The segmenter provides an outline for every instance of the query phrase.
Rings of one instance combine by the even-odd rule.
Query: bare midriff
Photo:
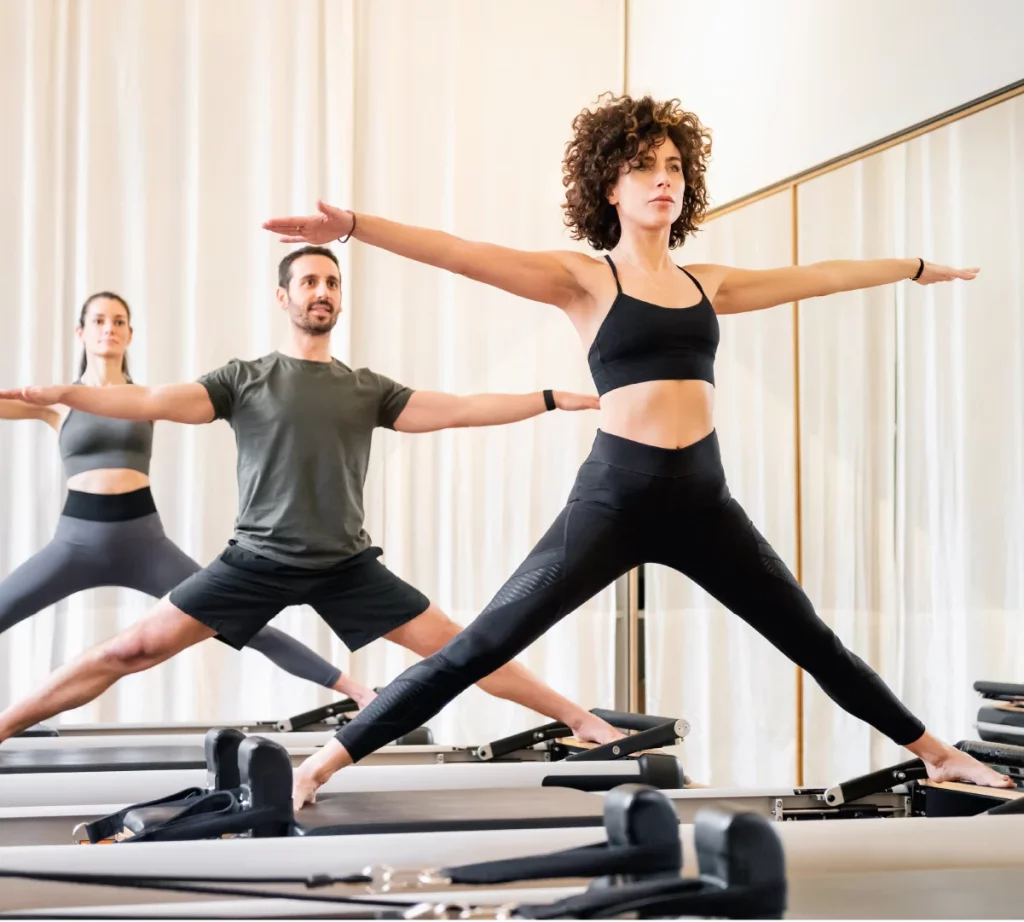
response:
[[[660,448],[677,449],[693,444],[710,434],[714,427],[714,387],[705,381],[693,380],[654,381],[631,384],[608,392],[601,397],[602,430],[613,435]]]
[[[141,472],[130,469],[98,469],[79,473],[69,478],[67,482],[68,489],[87,493],[107,495],[123,494],[148,487],[150,483],[149,477]]]

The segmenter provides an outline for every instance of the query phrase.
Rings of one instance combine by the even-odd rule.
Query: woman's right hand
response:
[[[61,403],[65,395],[66,387],[62,385],[55,385],[51,386],[37,386],[9,389],[0,389],[0,399],[19,400],[37,406],[49,406]]]
[[[314,215],[273,218],[263,223],[262,228],[281,235],[280,241],[286,243],[304,243],[322,245],[346,236],[352,231],[355,219],[352,213],[318,201],[317,205],[319,213]]]

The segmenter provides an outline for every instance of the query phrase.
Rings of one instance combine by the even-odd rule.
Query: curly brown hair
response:
[[[629,169],[648,151],[670,138],[681,153],[685,186],[681,214],[671,227],[669,248],[677,247],[695,230],[703,217],[708,205],[705,175],[711,149],[711,135],[695,115],[682,109],[677,99],[658,102],[648,95],[638,99],[606,93],[599,97],[596,110],[585,109],[573,119],[573,138],[567,145],[563,165],[563,184],[567,189],[564,221],[575,240],[584,239],[597,250],[611,250],[618,242],[622,231],[617,212],[606,196],[618,179],[623,164]]]

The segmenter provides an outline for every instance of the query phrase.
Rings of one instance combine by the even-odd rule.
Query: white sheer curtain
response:
[[[970,684],[981,677],[1013,680],[1024,674],[1022,627],[1024,406],[1021,367],[1024,339],[1020,254],[1024,249],[1024,175],[1021,164],[1024,106],[1018,98],[800,187],[800,261],[918,254],[948,264],[982,266],[976,282],[923,287],[904,284],[807,303],[801,309],[804,583],[823,616],[936,733],[953,740],[969,735],[977,703]],[[898,759],[897,747],[841,711],[810,682],[806,692],[808,782],[828,781]]]
[[[897,561],[900,585],[898,616],[904,635],[904,669],[907,700],[932,729],[951,740],[971,735],[978,702],[970,687],[978,679],[1024,682],[1024,268],[1024,98],[1018,97],[910,143],[890,156],[892,170],[905,177],[905,204],[897,217],[906,236],[906,250],[957,265],[981,266],[981,272],[971,284],[903,288],[898,303],[899,387]]]
[[[681,751],[687,773],[696,780],[717,785],[793,783],[795,760],[795,667],[756,632],[680,574],[667,568],[647,565],[645,607],[648,712],[687,717],[694,729]],[[783,559],[795,570],[796,512],[793,323],[791,306],[721,319],[721,340],[716,367],[716,424],[730,490]],[[785,192],[709,222],[676,258],[680,264],[710,262],[749,268],[769,268],[791,264],[791,195]]]
[[[529,250],[572,246],[562,229],[560,163],[572,116],[595,99],[596,89],[620,87],[619,2],[549,4],[534,0],[515,8],[461,2],[413,6],[401,41],[384,41],[393,28],[393,3],[368,3],[360,20],[359,48],[387,49],[360,57],[356,209]],[[386,433],[380,438],[367,500],[368,528],[386,550],[387,563],[420,587],[461,624],[468,623],[513,572],[561,509],[599,423],[597,414],[553,414],[509,427],[414,436]],[[594,392],[581,349],[569,322],[556,310],[364,247],[354,252],[353,358],[415,387],[464,393],[552,388]],[[520,658],[559,690],[591,706],[613,703],[614,594],[609,590],[567,618]],[[528,717],[523,710],[471,689],[433,722],[437,738],[471,740],[525,729]],[[356,657],[361,675],[392,675],[414,659],[391,645],[377,645]],[[402,120],[383,116],[400,110]],[[525,48],[533,62],[524,67]]]
[[[519,246],[561,246],[559,163],[572,115],[604,88],[621,89],[621,0],[493,7],[462,0],[436,4],[341,0],[229,0],[150,4],[126,0],[25,0],[0,7],[0,97],[9,139],[2,156],[0,247],[10,255],[0,366],[6,383],[68,381],[76,358],[72,330],[77,307],[91,290],[113,288],[133,306],[136,334],[130,355],[135,379],[151,383],[188,380],[234,356],[253,357],[274,348],[284,327],[271,301],[276,263],[286,250],[258,228],[265,215],[311,209],[317,197]],[[596,416],[554,415],[497,431],[379,439],[368,494],[368,526],[391,566],[465,621],[482,607],[556,514],[597,423]],[[358,247],[340,248],[347,311],[336,335],[335,354],[420,387],[460,390],[590,387],[569,330],[557,314]],[[69,720],[273,717],[331,697],[273,668],[259,656],[208,642],[152,672],[133,677]],[[203,564],[216,555],[229,535],[236,508],[233,437],[225,425],[197,428],[158,425],[152,485],[168,534]],[[107,590],[77,596],[0,637],[0,705],[26,693],[58,663],[140,617],[151,601],[132,592]],[[63,498],[54,434],[34,422],[0,425],[0,575],[47,543]],[[524,656],[563,691],[591,705],[611,701],[612,630],[609,599],[601,599]],[[276,622],[372,685],[388,681],[408,660],[376,645],[350,663],[342,647],[310,611],[292,608]],[[526,725],[531,716],[473,693],[452,707],[437,727],[449,739]]]
[[[890,681],[898,679],[895,626],[883,614],[892,610],[896,591],[893,548],[895,411],[895,288],[891,286],[804,302],[800,307],[803,584],[819,613],[846,644]],[[867,259],[899,254],[881,204],[889,194],[874,158],[814,180],[799,189],[799,254],[801,264],[838,258]],[[809,678],[805,685],[805,780],[814,785],[869,768],[871,728],[839,709]]]

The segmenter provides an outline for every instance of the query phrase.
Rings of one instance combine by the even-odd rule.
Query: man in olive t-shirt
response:
[[[125,674],[150,668],[212,635],[240,649],[286,605],[309,604],[353,652],[383,635],[425,657],[443,647],[460,629],[428,598],[387,569],[363,527],[363,491],[373,430],[379,426],[409,433],[511,423],[554,409],[579,410],[597,407],[597,398],[563,393],[459,396],[411,390],[367,369],[353,370],[330,356],[330,335],[341,312],[341,278],[334,253],[321,247],[305,247],[289,254],[279,265],[278,303],[290,318],[287,342],[281,350],[251,361],[234,360],[192,383],[149,388],[136,386],[27,388],[18,396],[39,404],[63,403],[75,409],[116,418],[176,421],[197,424],[225,418],[234,429],[238,451],[239,507],[234,536],[219,558],[175,588],[144,620],[56,671],[41,690],[0,714],[0,741],[45,719],[94,699]],[[550,688],[514,661],[480,682],[481,688],[567,724],[579,737],[606,743],[622,734]]]

